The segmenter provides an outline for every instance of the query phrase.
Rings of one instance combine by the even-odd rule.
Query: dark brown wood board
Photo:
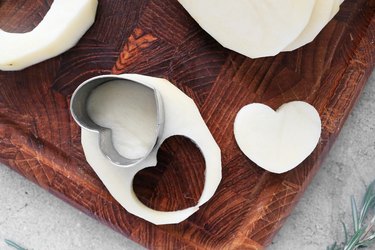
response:
[[[293,52],[280,54],[276,56],[253,60],[223,48],[197,25],[176,0],[100,0],[96,22],[75,47],[61,55],[18,72],[0,72],[0,161],[67,202],[149,249],[260,249],[269,244],[315,174],[346,119],[374,67],[375,0],[345,0],[339,13],[312,43]],[[85,160],[80,143],[80,130],[69,114],[70,95],[81,82],[97,74],[137,73],[167,78],[195,101],[204,119],[222,151],[223,179],[214,197],[189,219],[177,225],[155,226],[126,212],[110,195]],[[272,174],[259,168],[242,154],[233,138],[233,119],[241,107],[251,102],[262,102],[274,108],[292,100],[304,100],[315,106],[321,115],[323,128],[320,142],[314,152],[298,168],[281,175]],[[192,206],[199,197],[203,185],[204,163],[199,151],[188,140],[176,137],[165,142],[158,155],[158,166],[138,174],[134,184],[137,194],[144,203],[156,209],[170,210]],[[0,28],[8,31],[27,32],[37,25],[48,10],[52,0],[37,1],[3,0],[0,4]]]

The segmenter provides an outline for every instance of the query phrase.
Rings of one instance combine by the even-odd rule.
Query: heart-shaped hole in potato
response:
[[[136,194],[140,201],[150,208],[161,211],[174,211],[194,206],[197,204],[202,192],[204,184],[205,166],[204,158],[194,142],[183,136],[174,136],[165,140],[158,152],[158,162],[157,166],[144,169],[137,173],[133,181],[133,187]]]
[[[7,0],[0,0],[0,29],[9,32],[18,32],[22,33],[31,31],[39,24],[49,10],[53,0],[41,1]]]
[[[144,160],[130,167],[120,167],[112,162],[103,154],[98,141],[100,135],[86,126],[81,126],[88,129],[82,129],[82,145],[87,160],[114,198],[130,213],[156,225],[176,224],[186,219],[194,213],[213,196],[222,178],[221,159],[221,151],[210,132],[193,100],[168,81],[164,79],[132,74],[126,74],[118,76],[124,79],[144,84],[156,90],[160,95],[158,99],[162,100],[164,115],[163,130],[153,149]],[[153,182],[151,178],[146,178],[139,182],[143,185],[150,185],[149,192],[137,191],[139,198],[134,190],[134,177],[143,169],[157,165],[158,152],[163,143],[169,138],[176,135],[187,137],[192,141],[191,146],[196,145],[200,150],[190,149],[178,143],[165,150],[172,155],[166,154],[168,160],[162,160],[160,156],[158,161],[169,162],[161,165],[167,166],[165,171],[169,171],[168,164],[172,165],[173,159],[178,160],[181,164],[176,164],[188,171],[183,178],[179,177],[186,171],[176,167],[173,169],[179,169],[173,177],[165,177],[153,178],[160,181]],[[198,172],[191,172],[191,168],[196,169],[197,163],[192,159],[199,159],[198,153],[201,153],[204,158],[204,171]],[[183,187],[185,182],[189,190],[201,190],[200,195],[196,194],[199,199],[193,197]],[[173,204],[160,202],[160,198],[164,193],[165,200],[172,199]],[[165,188],[161,191],[163,186],[178,191],[179,195],[172,195],[172,190]],[[193,206],[185,205],[185,199],[192,201]],[[199,179],[204,180],[203,190],[198,183]],[[74,105],[73,96],[71,108],[73,115]],[[177,184],[171,184],[170,180],[177,181]],[[164,180],[164,185],[159,179]],[[159,171],[165,176],[165,172]],[[188,207],[183,209],[180,207]]]

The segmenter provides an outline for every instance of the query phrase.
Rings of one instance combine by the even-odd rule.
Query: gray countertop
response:
[[[360,201],[365,188],[375,177],[375,73],[373,73],[358,102],[348,119],[337,140],[321,168],[295,209],[268,249],[276,250],[303,249],[326,249],[327,245],[343,239],[341,220],[350,224],[351,220],[350,203],[350,195],[354,195]],[[11,249],[6,246],[3,240],[10,239],[29,249],[70,249],[114,249],[142,249],[140,246],[84,214],[35,185],[5,166],[0,165],[0,249]]]

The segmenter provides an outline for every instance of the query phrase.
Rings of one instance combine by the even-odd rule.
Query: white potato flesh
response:
[[[308,23],[313,10],[316,0],[237,0],[233,1],[223,0],[178,0],[182,5],[197,22],[200,26],[225,47],[252,58],[256,58],[275,55],[282,51],[284,48],[298,37]]]
[[[295,101],[283,105],[276,111],[263,104],[256,103],[245,106],[239,111],[236,117],[234,125],[234,133],[236,141],[242,152],[250,159],[259,166],[268,171],[275,173],[284,173],[294,168],[310,155],[316,146],[319,140],[321,132],[321,121],[318,113],[314,107],[307,103],[299,101]]]
[[[73,47],[89,28],[94,23],[98,0],[54,0],[49,10],[39,25],[29,32],[23,33],[14,33],[6,32],[0,29],[0,70],[8,71],[13,70],[21,70],[32,65],[48,59],[58,55]]]
[[[130,81],[122,80],[113,80],[97,87],[92,91],[87,101],[87,110],[90,117],[96,124],[112,130],[112,141],[117,151],[123,156],[130,159],[136,159],[144,157],[154,145],[156,141],[157,113],[155,98],[153,90],[142,85]]]
[[[130,213],[135,215],[156,225],[165,224],[172,224],[181,222],[198,210],[200,206],[209,200],[214,194],[221,180],[221,152],[200,114],[198,109],[193,101],[176,87],[165,79],[156,78],[133,74],[125,74],[120,76],[129,80],[141,82],[155,88],[160,94],[163,100],[165,120],[163,133],[156,147],[146,159],[140,163],[130,168],[123,168],[113,165],[101,152],[99,148],[98,137],[97,133],[82,129],[82,144],[86,159],[114,198]],[[156,157],[158,149],[165,139],[174,135],[182,135],[191,139],[200,149],[204,157],[206,166],[205,173],[205,184],[200,198],[196,206],[180,210],[167,212],[154,210],[144,205],[136,196],[133,190],[133,180],[136,173],[145,168],[156,165],[157,161]]]
[[[336,0],[317,0],[311,16],[309,21],[307,25],[300,35],[290,44],[282,51],[291,51],[299,48],[313,41],[320,32],[327,24],[332,18],[331,12],[334,7]]]

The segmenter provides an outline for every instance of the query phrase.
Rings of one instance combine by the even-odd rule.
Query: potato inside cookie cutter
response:
[[[163,131],[164,117],[164,112],[162,99],[158,91],[149,85],[134,81],[128,80],[118,76],[112,75],[105,75],[92,78],[82,83],[75,91],[72,96],[71,103],[71,113],[74,119],[79,125],[82,128],[92,132],[98,133],[99,137],[99,147],[104,156],[117,166],[124,167],[131,167],[145,159],[155,147],[159,138]],[[121,155],[115,147],[113,141],[113,133],[112,129],[102,126],[94,122],[89,115],[87,106],[89,97],[96,88],[107,83],[114,81],[115,80],[120,80],[125,84],[136,84],[145,89],[142,91],[152,91],[155,103],[156,111],[156,121],[154,133],[154,141],[151,147],[149,147],[147,153],[140,157],[134,159]]]
[[[221,180],[221,154],[220,149],[209,130],[193,100],[168,81],[164,79],[133,74],[125,74],[120,76],[130,80],[143,83],[153,87],[159,92],[163,100],[165,119],[163,132],[160,137],[154,150],[149,154],[145,160],[140,162],[132,167],[124,168],[118,167],[110,162],[100,151],[98,143],[98,134],[86,129],[82,129],[81,134],[82,145],[86,159],[113,197],[130,213],[154,224],[158,225],[178,223],[186,219],[198,210],[200,206],[207,202],[214,194]],[[201,151],[205,161],[205,167],[204,186],[200,197],[196,205],[191,207],[175,211],[160,211],[152,209],[141,202],[136,195],[133,189],[133,180],[136,174],[143,169],[157,165],[157,152],[164,140],[175,135],[180,135],[192,140]]]

